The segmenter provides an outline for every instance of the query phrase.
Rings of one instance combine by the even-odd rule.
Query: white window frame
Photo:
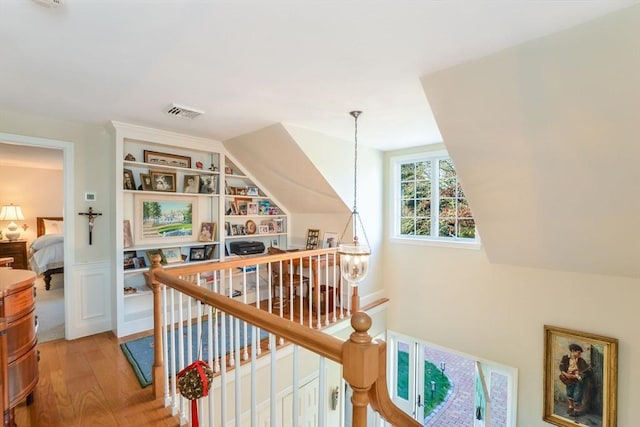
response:
[[[481,243],[477,227],[474,239],[462,238],[454,237],[454,238],[435,236],[429,236],[407,235],[400,234],[400,217],[401,213],[400,184],[399,180],[401,164],[408,163],[413,163],[428,160],[432,162],[451,158],[446,150],[438,150],[438,151],[414,153],[414,154],[394,156],[390,158],[390,191],[392,200],[390,216],[391,230],[390,240],[396,243],[400,243],[435,246],[474,249],[481,249]],[[439,215],[438,209],[439,203],[432,203],[432,224],[437,223],[434,219],[434,215]],[[439,182],[432,177],[432,185],[437,188]],[[439,193],[434,191],[432,186],[432,195],[435,195],[439,199]]]

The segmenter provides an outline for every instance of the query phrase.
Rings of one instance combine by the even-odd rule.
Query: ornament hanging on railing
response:
[[[180,394],[191,401],[192,423],[192,427],[199,427],[197,399],[207,396],[213,380],[213,371],[205,361],[197,360],[180,371],[177,375],[177,383]]]

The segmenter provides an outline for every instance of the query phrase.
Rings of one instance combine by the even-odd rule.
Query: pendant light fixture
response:
[[[354,289],[353,300],[353,311],[359,311],[358,303],[357,288],[360,282],[367,276],[369,267],[370,247],[357,207],[357,175],[358,153],[358,118],[362,112],[360,111],[351,111],[350,114],[355,120],[355,131],[354,138],[355,142],[354,157],[354,199],[353,210],[342,234],[340,241],[342,242],[347,229],[350,223],[352,223],[353,231],[353,239],[352,243],[341,243],[338,248],[338,252],[340,255],[340,260],[342,276]],[[366,244],[361,243],[358,236],[358,224],[362,232]]]

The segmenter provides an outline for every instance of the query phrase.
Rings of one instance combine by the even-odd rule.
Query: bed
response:
[[[64,271],[64,250],[63,237],[64,233],[63,226],[63,217],[37,217],[37,238],[30,244],[30,253],[29,264],[32,271],[39,275],[43,275],[46,290],[49,290],[51,285],[51,276],[54,274],[62,274]]]

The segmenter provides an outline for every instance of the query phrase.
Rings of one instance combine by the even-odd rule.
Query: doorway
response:
[[[388,336],[388,365],[390,392],[393,402],[425,426],[454,425],[462,427],[515,427],[515,414],[517,398],[517,373],[516,369],[494,363],[420,341],[413,338],[390,332]]]
[[[70,297],[69,284],[71,276],[72,260],[71,243],[73,239],[74,217],[68,214],[72,212],[73,176],[73,144],[69,142],[12,134],[0,133],[0,149],[7,155],[12,154],[17,160],[21,152],[27,163],[21,167],[16,159],[15,166],[32,172],[38,169],[34,164],[38,157],[36,153],[48,154],[55,153],[62,161],[61,204],[62,214],[65,218],[64,237],[64,274],[52,276],[51,291],[45,291],[41,275],[36,281],[36,309],[38,317],[38,338],[40,342],[69,336],[69,303]],[[40,207],[35,208],[28,214],[34,225],[28,235],[30,244],[36,237],[35,217],[53,215],[48,209]],[[17,183],[25,180],[26,171]],[[42,296],[38,302],[38,295]],[[42,186],[43,182],[37,184]]]

